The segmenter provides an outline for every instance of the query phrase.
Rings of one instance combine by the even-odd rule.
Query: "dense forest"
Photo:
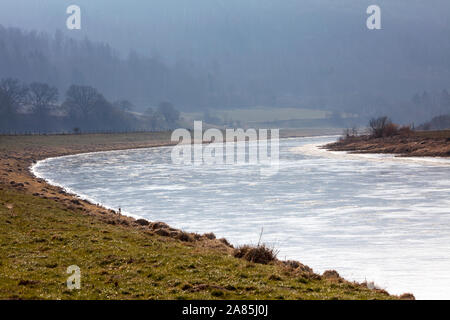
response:
[[[26,82],[44,82],[56,87],[61,91],[66,90],[73,84],[94,86],[113,101],[132,97],[133,102],[138,108],[145,109],[149,106],[155,106],[162,101],[168,100],[182,107],[197,106],[202,106],[214,100],[214,81],[211,76],[198,69],[193,70],[191,65],[179,62],[173,66],[166,65],[157,57],[143,57],[134,52],[130,52],[126,58],[122,58],[107,44],[89,41],[89,39],[77,40],[64,36],[62,32],[58,31],[52,36],[34,31],[26,32],[16,28],[5,28],[0,25],[0,77],[6,77],[17,78]]]

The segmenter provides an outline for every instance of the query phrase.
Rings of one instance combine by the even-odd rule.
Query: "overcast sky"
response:
[[[44,30],[52,33],[57,29],[65,30],[66,8],[71,4],[78,4],[82,9],[82,31],[69,31],[72,36],[86,35],[91,39],[105,41],[124,52],[134,49],[146,53],[153,53],[157,52],[166,57],[177,58],[192,58],[200,55],[210,57],[245,53],[257,49],[278,50],[272,46],[286,46],[288,51],[290,43],[299,41],[297,37],[328,35],[345,38],[352,33],[365,31],[366,9],[368,5],[376,3],[382,7],[383,29],[387,32],[397,32],[401,29],[407,29],[409,24],[415,32],[424,32],[433,28],[443,28],[442,32],[449,31],[450,0],[390,0],[386,1],[362,0],[187,0],[32,0],[1,0],[0,9],[0,24],[28,29]]]

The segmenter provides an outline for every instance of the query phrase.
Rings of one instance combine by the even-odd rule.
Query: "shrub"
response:
[[[179,240],[185,242],[190,242],[194,241],[193,237],[188,233],[184,232],[181,232],[175,237]]]
[[[164,229],[158,229],[154,232],[157,234],[161,236],[163,236],[168,237],[170,235],[168,231]]]
[[[399,134],[399,130],[400,130],[398,125],[391,122],[391,120],[387,117],[385,116],[377,118],[374,118],[370,120],[369,125],[372,137],[377,138],[386,137],[390,137]]]
[[[291,260],[286,260],[288,261],[283,261],[283,264],[289,268],[293,270],[296,270],[307,273],[313,273],[313,270],[309,267],[297,261]]]
[[[385,129],[386,125],[390,124],[391,122],[389,118],[385,116],[377,118],[372,118],[369,122],[369,126],[371,131],[371,135],[374,137],[378,138],[383,136],[383,133]]]
[[[413,294],[409,293],[404,293],[406,294],[403,294],[399,297],[401,301],[402,300],[415,300],[415,296]]]
[[[341,136],[340,139],[341,141],[347,139],[349,139],[353,137],[357,137],[358,135],[358,128],[356,127],[351,127],[353,128],[348,128],[344,129],[343,134],[342,138]]]
[[[149,225],[150,223],[150,222],[144,219],[139,219],[135,221],[138,225],[145,226]]]
[[[211,293],[212,296],[216,297],[220,297],[224,296],[224,292],[219,290],[213,290]]]
[[[395,124],[390,122],[391,123],[387,123],[382,132],[382,136],[385,137],[390,137],[396,135],[397,135],[399,130],[398,125]]]
[[[228,247],[233,248],[233,245],[229,243],[227,239],[223,238],[222,238],[218,240]]]
[[[333,270],[326,270],[323,274],[322,276],[325,278],[330,279],[339,279],[340,277],[339,273],[337,271]]]
[[[347,129],[344,129],[343,134],[343,138],[347,138],[351,136],[351,130],[349,128],[345,128]]]
[[[413,129],[409,126],[402,126],[398,131],[398,133],[402,136],[409,136],[413,133]]]
[[[263,264],[267,264],[275,260],[278,252],[272,248],[267,247],[266,245],[262,244],[263,245],[253,246],[245,245],[237,248],[234,252],[234,257],[244,259],[251,262]]]
[[[214,233],[204,233],[206,234],[202,235],[208,239],[212,240],[216,239],[216,237]]]

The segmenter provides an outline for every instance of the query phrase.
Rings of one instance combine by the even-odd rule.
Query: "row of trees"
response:
[[[27,86],[20,83],[17,79],[8,78],[0,81],[0,111],[4,114],[12,114],[17,111],[17,108],[24,106],[30,106],[33,112],[40,115],[47,114],[52,106],[55,105],[58,99],[58,90],[54,87],[49,86],[48,84],[35,82]]]
[[[28,85],[22,83],[16,79],[8,78],[0,81],[0,132],[6,133],[11,132],[42,132],[97,131],[150,130],[163,130],[176,127],[180,117],[179,112],[168,102],[161,103],[156,110],[150,108],[145,114],[133,113],[133,104],[125,99],[112,103],[107,100],[98,90],[90,86],[71,85],[65,94],[63,102],[59,104],[59,92],[57,88],[45,83],[35,82]]]

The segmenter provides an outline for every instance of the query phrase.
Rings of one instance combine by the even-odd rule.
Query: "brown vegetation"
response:
[[[444,157],[450,157],[450,130],[434,131],[415,131],[409,126],[399,126],[393,123],[386,117],[382,117],[377,119],[372,119],[369,124],[370,130],[370,134],[366,135],[349,135],[348,130],[344,132],[344,136],[336,142],[326,145],[325,148],[334,151],[346,151],[354,153],[388,153],[397,154],[403,156],[421,156]]]
[[[245,245],[241,246],[234,250],[233,257],[242,258],[251,262],[263,264],[267,264],[276,260],[277,254],[278,253],[274,248],[270,248],[263,244],[260,244],[256,246]]]

